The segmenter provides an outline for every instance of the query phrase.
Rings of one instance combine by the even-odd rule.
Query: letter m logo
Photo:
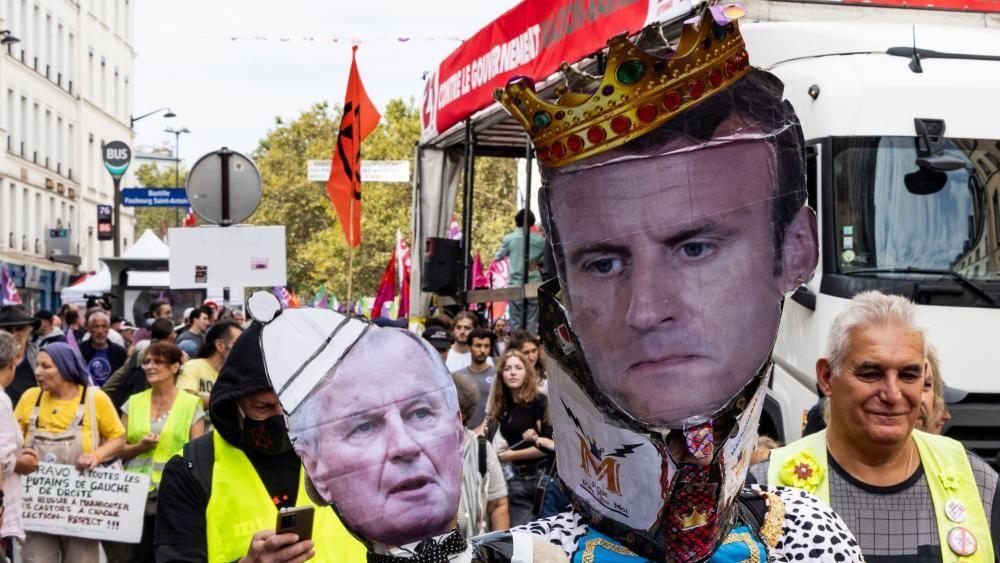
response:
[[[577,434],[580,441],[581,463],[581,467],[583,471],[587,476],[591,476],[604,483],[604,487],[608,493],[621,496],[620,483],[620,465],[618,461],[611,457],[604,457],[603,459],[593,453],[590,445],[583,435]]]

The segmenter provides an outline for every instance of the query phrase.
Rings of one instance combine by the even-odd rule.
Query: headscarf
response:
[[[87,366],[80,353],[65,343],[58,342],[47,345],[43,351],[51,356],[62,378],[72,383],[84,385],[90,385],[91,381]]]

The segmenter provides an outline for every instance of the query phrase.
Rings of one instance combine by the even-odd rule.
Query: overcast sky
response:
[[[342,104],[350,62],[352,38],[359,41],[358,64],[368,94],[381,110],[392,97],[413,98],[419,104],[423,88],[422,75],[461,44],[456,38],[467,38],[515,4],[518,0],[280,0],[175,0],[135,2],[135,116],[168,105],[178,116],[170,120],[155,115],[136,123],[136,146],[173,142],[173,135],[162,131],[167,127],[186,127],[192,131],[180,138],[181,158],[188,167],[198,156],[225,146],[242,152],[250,152],[273,125],[276,116],[291,119],[318,101]]]

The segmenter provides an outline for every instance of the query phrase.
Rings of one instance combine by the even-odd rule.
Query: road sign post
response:
[[[114,186],[113,197],[113,239],[114,256],[120,256],[121,246],[120,228],[121,186],[121,180],[128,168],[131,160],[131,149],[127,144],[121,141],[112,141],[103,146],[103,155],[104,165],[112,177]]]

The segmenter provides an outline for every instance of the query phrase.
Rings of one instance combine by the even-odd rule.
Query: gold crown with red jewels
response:
[[[573,91],[568,87],[557,88],[558,99],[554,102],[543,100],[535,93],[533,81],[525,77],[515,77],[502,88],[495,89],[494,97],[527,131],[535,147],[539,163],[546,167],[557,168],[619,146],[656,128],[725,89],[749,72],[749,59],[736,19],[745,13],[740,6],[716,7],[716,13],[730,10],[728,22],[721,25],[710,9],[706,9],[699,19],[684,24],[678,46],[671,56],[662,58],[639,47],[622,34],[608,40],[607,73],[601,78],[592,80],[590,86],[598,82],[596,90],[588,87],[585,92]],[[564,64],[562,68],[568,83],[584,75]],[[641,33],[636,43],[643,43]]]

